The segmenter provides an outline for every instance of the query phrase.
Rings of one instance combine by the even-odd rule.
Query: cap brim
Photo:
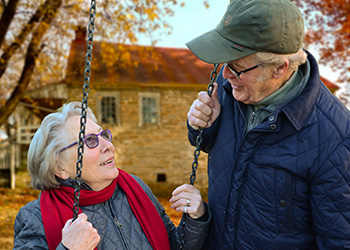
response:
[[[242,58],[251,54],[255,53],[257,51],[242,46],[243,50],[242,51],[233,47],[234,42],[228,40],[223,37],[214,29],[192,40],[186,44],[189,49],[201,60],[205,62],[214,64],[228,62],[236,60]]]

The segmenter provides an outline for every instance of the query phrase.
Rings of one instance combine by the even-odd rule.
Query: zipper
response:
[[[120,230],[122,230],[123,226],[120,222],[116,217],[113,217],[115,223]]]
[[[256,113],[254,112],[252,112],[251,117],[251,124],[255,123],[254,122],[255,116],[256,118]]]
[[[130,249],[125,238],[124,233],[122,229],[123,229],[123,224],[118,220],[116,215],[115,212],[116,210],[113,209],[113,205],[111,201],[109,200],[106,201],[106,202],[110,210],[111,215],[113,218],[114,222],[118,229],[121,239],[122,242],[124,246],[123,250],[124,249],[128,250]]]
[[[125,239],[124,237],[123,230],[122,232],[123,227],[122,223],[114,216],[113,215],[113,219],[115,223],[119,230],[120,235],[122,239],[123,244],[124,242],[125,249],[129,249],[128,244],[127,244]]]
[[[248,163],[248,165],[244,171],[242,179],[243,179],[242,182],[239,192],[237,200],[237,210],[235,224],[234,240],[238,239],[237,238],[237,230],[238,222],[240,219],[240,212],[242,204],[241,203],[242,198],[242,194],[244,191],[247,180],[246,176],[247,176],[249,165]],[[259,141],[257,141],[256,146],[251,154],[250,153],[249,160],[250,160],[257,150],[260,144],[265,138],[266,135],[263,135],[262,138],[261,137]],[[240,145],[240,147],[237,153],[241,151],[242,146],[244,143],[246,139],[247,135],[245,135]],[[236,249],[236,240],[235,243],[234,249]],[[253,111],[254,115],[256,114]],[[234,163],[237,164],[237,163],[238,162]]]

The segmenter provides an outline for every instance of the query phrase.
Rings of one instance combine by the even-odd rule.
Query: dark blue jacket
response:
[[[289,103],[276,109],[264,122],[251,130],[244,137],[245,119],[240,110],[245,106],[233,98],[230,85],[222,76],[222,71],[217,80],[219,85],[218,94],[222,107],[220,115],[211,128],[203,130],[202,150],[208,153],[208,167],[209,185],[208,198],[213,217],[207,249],[258,249],[294,250],[299,249],[350,249],[350,113],[345,107],[327,88],[320,80],[317,63],[309,53],[308,58],[311,68],[308,82],[302,93]],[[189,140],[194,145],[198,132],[189,127]],[[306,64],[299,69],[304,70]]]

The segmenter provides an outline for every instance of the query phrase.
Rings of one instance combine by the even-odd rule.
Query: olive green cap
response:
[[[232,0],[227,9],[221,21],[216,28],[194,39],[186,44],[191,51],[200,59],[208,63],[222,63],[236,60],[257,52],[270,52],[278,54],[289,54],[296,53],[302,46],[304,35],[304,23],[302,15],[298,7],[293,3],[288,0]]]

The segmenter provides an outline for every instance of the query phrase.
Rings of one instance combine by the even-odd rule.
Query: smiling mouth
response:
[[[236,90],[239,89],[243,88],[243,86],[240,86],[231,84],[232,89]]]
[[[242,87],[241,85],[237,85],[234,81],[229,81],[230,84],[232,89],[234,89]]]
[[[109,164],[113,162],[113,159],[109,160],[104,162],[105,163],[100,164],[100,166],[103,166]]]

